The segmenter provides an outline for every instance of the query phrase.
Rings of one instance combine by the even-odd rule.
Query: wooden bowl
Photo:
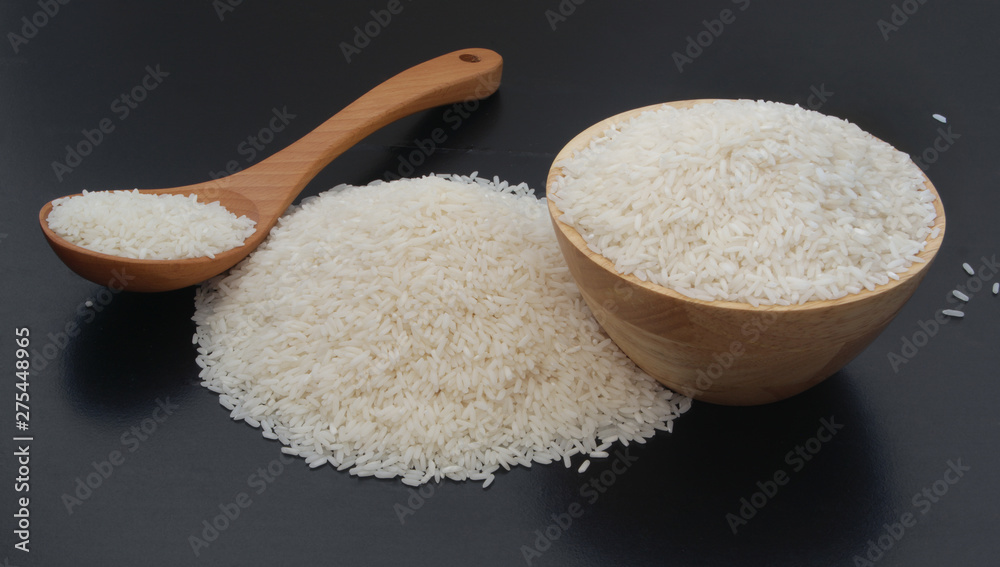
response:
[[[890,283],[834,300],[818,300],[791,306],[753,306],[748,303],[691,299],[670,289],[616,272],[611,261],[591,251],[576,230],[558,220],[562,215],[550,198],[547,202],[559,244],[571,272],[586,301],[605,331],[638,366],[669,388],[699,400],[726,405],[757,405],[785,399],[808,389],[840,370],[878,336],[917,288],[940,247],[945,231],[945,215],[941,200],[929,179],[924,183],[934,194],[938,233],[918,256],[926,261],[914,264]],[[547,178],[547,193],[552,196],[554,180],[563,173],[557,165],[616,123],[663,105],[655,105],[622,113],[595,124],[571,140],[557,156]],[[667,103],[681,109],[713,100],[709,99]]]

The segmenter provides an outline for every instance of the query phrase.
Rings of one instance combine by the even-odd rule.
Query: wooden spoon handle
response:
[[[375,87],[302,138],[278,153],[237,175],[256,176],[260,182],[240,190],[247,197],[268,204],[273,210],[260,212],[265,216],[280,215],[312,178],[335,158],[373,132],[407,115],[436,106],[484,98],[495,92],[499,86],[503,60],[495,51],[471,47],[435,58],[405,70]],[[289,187],[287,200],[273,194],[273,187]]]

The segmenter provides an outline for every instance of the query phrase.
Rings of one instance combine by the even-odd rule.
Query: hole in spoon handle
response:
[[[460,60],[467,62],[473,63],[477,63],[481,61],[480,57],[470,53],[466,53],[459,56]]]

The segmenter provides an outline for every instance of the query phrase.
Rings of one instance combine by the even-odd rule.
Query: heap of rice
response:
[[[700,104],[684,110],[665,105],[615,125],[571,157],[556,164],[563,171],[550,188],[550,197],[564,214],[560,220],[578,231],[592,250],[613,262],[616,270],[674,290],[692,298],[782,305],[799,304],[816,299],[834,299],[887,283],[914,263],[930,235],[935,218],[934,197],[918,167],[904,154],[844,120],[780,103],[742,100]]]
[[[545,206],[527,187],[480,179],[435,176],[360,187],[340,186],[308,200],[281,219],[264,244],[228,275],[209,281],[196,293],[196,335],[203,385],[217,393],[233,419],[242,419],[285,445],[284,452],[304,457],[311,466],[329,464],[359,476],[399,477],[410,486],[444,478],[492,482],[498,468],[561,461],[568,465],[576,453],[605,458],[612,442],[642,442],[659,430],[671,430],[673,419],[688,408],[691,400],[666,390],[636,367],[604,334],[585,305],[562,259]]]
[[[145,194],[134,191],[83,191],[82,195],[57,199],[47,219],[49,227],[64,240],[96,252],[128,258],[162,260],[208,257],[239,246],[254,232],[256,223],[247,217],[238,217],[216,202],[206,204],[198,201],[194,195]]]

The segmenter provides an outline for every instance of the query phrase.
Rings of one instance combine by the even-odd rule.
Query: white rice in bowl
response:
[[[627,359],[595,322],[563,262],[545,206],[527,186],[480,179],[474,177],[434,176],[359,187],[340,186],[308,200],[281,219],[264,244],[228,275],[207,282],[196,294],[198,361],[204,386],[217,393],[232,417],[260,427],[264,436],[284,443],[283,451],[304,457],[311,466],[331,465],[359,476],[397,477],[410,486],[444,478],[492,482],[497,469],[559,461],[569,466],[572,455],[606,455],[613,442],[643,441],[659,430],[671,430],[672,420],[688,408],[691,400],[666,390]]]
[[[935,222],[934,194],[925,185],[925,177],[908,156],[844,120],[782,103],[742,100],[722,100],[682,109],[664,105],[617,124],[569,158],[555,164],[563,173],[553,181],[549,196],[564,215],[559,219],[579,232],[591,250],[613,262],[616,270],[697,299],[787,305],[822,299],[833,299],[888,283],[917,261]]]
[[[56,199],[47,218],[48,227],[64,240],[95,252],[135,259],[167,260],[206,257],[214,258],[216,254],[241,246],[248,237],[254,233],[256,222],[245,216],[238,217],[217,202],[205,203],[199,202],[194,195],[146,194],[133,191],[83,191],[82,195]]]

